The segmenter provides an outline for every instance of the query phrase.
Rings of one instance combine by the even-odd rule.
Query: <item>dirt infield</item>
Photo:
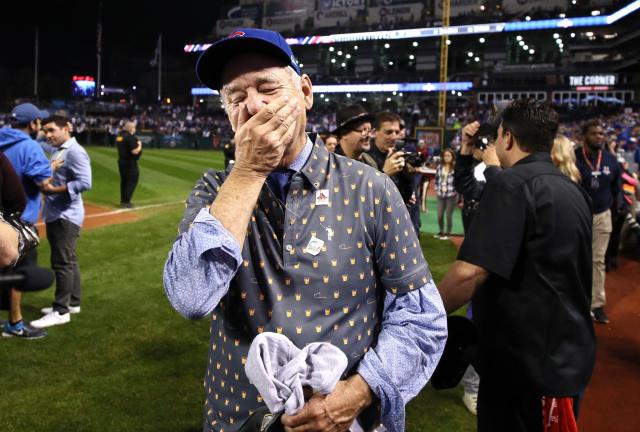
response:
[[[85,219],[81,230],[86,230],[108,225],[130,222],[139,219],[131,210],[116,210],[109,208],[89,204],[85,204]],[[46,229],[44,224],[40,219],[36,225],[37,226],[41,237],[46,237]]]
[[[637,412],[640,401],[640,261],[619,257],[620,264],[617,270],[607,273],[606,279],[607,313],[611,321],[611,324],[595,324],[597,339],[597,356],[595,369],[581,406],[578,424],[580,432],[601,432],[605,431],[626,432],[635,432],[639,430]],[[462,242],[462,237],[453,237],[452,241],[458,248]]]
[[[637,412],[640,401],[640,262],[620,257],[619,269],[608,273],[606,277],[607,313],[611,321],[611,324],[596,324],[596,330],[598,347],[595,370],[585,395],[579,420],[580,432],[598,432],[605,431],[630,432],[639,430]]]

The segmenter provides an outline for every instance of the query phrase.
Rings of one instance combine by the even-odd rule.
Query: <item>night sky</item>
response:
[[[96,31],[100,1],[93,0],[83,1],[72,1],[26,2],[19,6],[3,4],[3,17],[0,33],[4,51],[0,57],[0,83],[5,89],[0,95],[14,98],[32,94],[35,28],[39,26],[40,42],[39,73],[43,87],[40,92],[43,97],[64,96],[58,88],[66,88],[73,74],[96,76]],[[103,1],[102,16],[102,84],[118,86],[143,85],[142,81],[155,70],[148,64],[153,56],[159,33],[163,34],[163,63],[169,75],[171,70],[191,70],[196,57],[185,54],[182,49],[185,44],[206,37],[212,30],[218,17],[218,1],[205,1],[183,0],[178,2],[138,1]]]

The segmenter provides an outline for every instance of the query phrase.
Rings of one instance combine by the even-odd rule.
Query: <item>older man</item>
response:
[[[301,71],[287,43],[278,33],[256,29],[240,29],[213,45],[201,57],[196,68],[200,78],[208,87],[220,90],[235,135],[236,161],[224,172],[207,171],[189,196],[179,235],[170,251],[164,273],[165,292],[173,306],[188,319],[212,315],[209,360],[205,377],[204,431],[234,431],[254,411],[262,406],[262,398],[246,377],[243,368],[252,339],[261,332],[283,333],[299,347],[319,341],[332,343],[342,349],[350,361],[343,379],[330,395],[314,394],[296,416],[282,416],[282,423],[291,430],[324,431],[346,431],[352,426],[370,429],[382,421],[392,431],[404,430],[404,405],[423,388],[439,359],[447,335],[444,308],[398,192],[389,178],[362,163],[328,152],[321,140],[305,133],[306,113],[313,104],[312,83]]]

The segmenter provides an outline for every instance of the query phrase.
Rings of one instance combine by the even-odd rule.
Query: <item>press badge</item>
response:
[[[304,251],[314,256],[318,255],[320,252],[324,244],[324,241],[316,237],[312,237]]]
[[[321,189],[317,191],[316,192],[316,203],[315,201],[316,206],[323,205],[328,205],[329,203],[329,190],[327,189]]]

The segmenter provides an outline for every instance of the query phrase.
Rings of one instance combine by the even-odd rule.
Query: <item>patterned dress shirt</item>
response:
[[[166,262],[164,276],[165,291],[174,308],[190,319],[212,313],[209,359],[205,380],[204,430],[235,431],[254,410],[263,405],[262,399],[243,372],[250,343],[257,334],[267,331],[285,334],[299,347],[318,341],[329,342],[343,350],[349,360],[345,377],[359,372],[381,402],[375,415],[391,431],[404,431],[404,405],[422,389],[437,365],[446,339],[446,315],[404,204],[396,188],[387,176],[361,163],[328,152],[320,139],[314,143],[309,139],[305,148],[289,168],[295,170],[285,202],[276,199],[265,182],[251,218],[242,252],[235,240],[207,210],[228,173],[209,170],[196,185],[189,198],[178,236]]]

